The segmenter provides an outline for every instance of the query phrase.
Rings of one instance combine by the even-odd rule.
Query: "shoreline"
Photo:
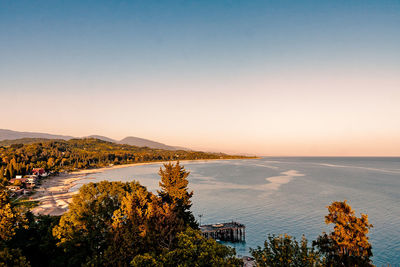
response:
[[[89,174],[98,173],[110,170],[130,167],[137,166],[159,164],[165,164],[171,162],[176,162],[177,160],[172,161],[159,161],[151,162],[135,163],[96,168],[94,169],[86,169],[74,171],[68,173],[64,173],[49,177],[44,179],[42,183],[36,191],[30,198],[31,201],[39,201],[39,204],[31,210],[35,215],[48,215],[57,216],[61,215],[67,211],[70,203],[72,202],[72,196],[78,192],[71,192],[70,189],[75,186],[77,181],[87,179]],[[197,160],[181,160],[178,162],[191,162],[233,160],[244,160],[242,159],[199,159]],[[246,159],[257,159],[258,157],[253,158],[243,158]]]

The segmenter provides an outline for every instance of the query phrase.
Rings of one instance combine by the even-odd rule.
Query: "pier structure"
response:
[[[236,242],[244,242],[245,240],[245,225],[232,221],[233,222],[215,224],[209,225],[201,225],[200,228],[201,231],[203,236],[207,238],[211,238],[216,239],[223,241]]]

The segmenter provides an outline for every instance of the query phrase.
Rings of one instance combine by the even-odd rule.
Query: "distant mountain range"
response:
[[[56,135],[44,133],[30,132],[24,132],[14,131],[10,130],[0,129],[0,141],[5,140],[11,140],[25,138],[30,138],[51,139],[60,139],[67,140],[72,139],[75,137],[63,135]]]
[[[177,147],[171,146],[161,143],[154,141],[153,141],[146,139],[135,137],[129,136],[131,137],[127,137],[117,142],[117,143],[122,144],[134,145],[136,146],[143,147],[147,146],[147,147],[160,149],[169,150],[176,150],[183,149]]]
[[[76,137],[64,135],[57,135],[44,133],[30,132],[22,132],[4,129],[0,129],[0,144],[6,145],[20,143],[31,143],[45,139],[56,139],[69,140],[75,138],[94,138],[109,142],[131,145],[141,147],[146,147],[158,149],[171,150],[191,150],[186,148],[174,146],[170,146],[162,143],[146,139],[130,136],[123,139],[119,141],[104,136],[96,135],[92,135],[85,137]]]

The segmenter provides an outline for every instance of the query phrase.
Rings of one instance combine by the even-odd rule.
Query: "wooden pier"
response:
[[[204,237],[209,238],[217,239],[222,241],[237,242],[244,242],[245,240],[245,225],[232,221],[232,222],[216,224],[208,225],[202,225],[201,224],[200,229]]]

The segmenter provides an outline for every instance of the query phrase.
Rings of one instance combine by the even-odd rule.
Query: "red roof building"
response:
[[[42,168],[35,168],[32,170],[32,174],[37,175],[43,175],[45,172],[46,171]]]

